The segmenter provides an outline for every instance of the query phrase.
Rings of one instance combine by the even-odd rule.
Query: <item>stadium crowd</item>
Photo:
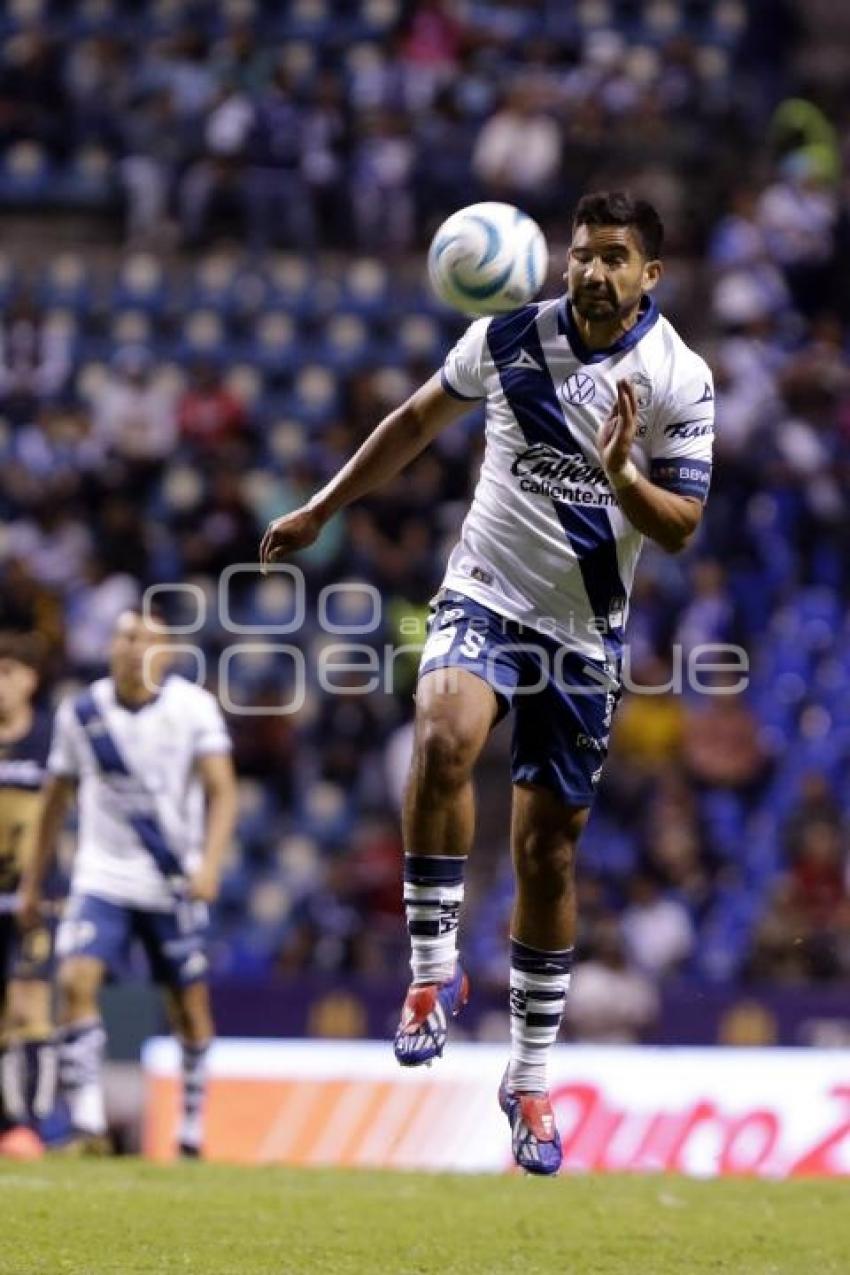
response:
[[[403,941],[397,813],[407,750],[415,656],[397,652],[378,691],[357,695],[361,673],[336,669],[334,695],[319,687],[317,665],[346,627],[379,653],[421,641],[426,610],[474,482],[482,431],[476,416],[445,435],[394,484],[339,517],[297,562],[306,580],[306,620],[278,637],[300,602],[298,580],[233,572],[223,616],[217,582],[232,564],[253,564],[266,521],[310,492],[438,360],[462,326],[424,291],[421,262],[429,234],[445,214],[480,197],[517,201],[545,224],[558,268],[572,202],[587,187],[630,185],[656,202],[668,228],[667,272],[660,303],[716,370],[718,430],[713,490],[697,547],[679,560],[647,548],[630,619],[631,678],[638,687],[622,706],[598,805],[583,842],[583,964],[576,975],[573,1023],[591,1036],[640,1032],[653,1018],[655,981],[675,974],[709,981],[837,979],[850,973],[847,819],[850,814],[850,644],[848,640],[850,421],[847,150],[850,100],[803,94],[789,56],[801,34],[793,5],[775,3],[759,44],[751,37],[763,5],[666,0],[656,3],[295,2],[291,4],[116,4],[11,6],[0,29],[0,204],[6,217],[27,208],[49,244],[57,208],[94,217],[108,246],[95,257],[61,246],[28,265],[0,262],[1,625],[41,631],[50,641],[49,692],[99,673],[112,620],[150,584],[193,586],[159,595],[204,653],[208,679],[226,698],[241,784],[240,832],[219,905],[216,969],[232,975],[303,969],[397,972]],[[482,785],[476,897],[465,941],[473,974],[502,981],[509,899],[505,824],[487,770]],[[732,668],[711,674],[710,694],[694,693],[690,659],[706,643],[744,649],[751,669],[746,691],[729,695]],[[369,594],[321,590],[347,579],[376,586],[383,604],[371,630]],[[298,655],[269,649],[269,641],[302,651],[307,683],[299,706]],[[497,735],[483,765],[502,775],[504,744]],[[622,1005],[619,1021],[600,1021],[600,1007]]]

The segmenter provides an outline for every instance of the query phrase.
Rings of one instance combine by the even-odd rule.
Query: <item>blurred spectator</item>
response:
[[[700,785],[755,792],[769,772],[771,758],[761,739],[758,721],[741,695],[703,694],[692,701],[687,711],[683,745],[683,759],[687,772],[693,781]]]
[[[610,916],[597,923],[588,955],[577,964],[572,975],[565,1017],[571,1032],[578,1040],[603,1044],[636,1043],[651,1027],[659,1011],[658,997],[650,977],[627,964],[617,918]]]
[[[227,201],[232,209],[245,206],[248,199],[247,221],[252,226],[256,208],[252,201],[252,175],[247,166],[250,135],[257,123],[256,113],[250,100],[240,90],[223,90],[205,121],[203,139],[203,156],[189,167],[181,182],[178,197],[180,223],[185,245],[196,246],[206,239],[214,207]],[[265,246],[267,239],[258,246]]]
[[[630,962],[654,978],[670,974],[680,969],[691,953],[694,945],[693,925],[686,909],[677,899],[663,894],[658,883],[651,876],[639,875],[633,881],[630,888],[630,900],[622,915],[622,931],[625,950]]]
[[[531,213],[550,213],[561,162],[561,135],[557,124],[541,107],[538,93],[530,83],[520,82],[508,92],[503,107],[486,122],[476,141],[472,161],[473,170],[487,198],[517,203]]]
[[[359,121],[359,139],[355,144],[352,159],[352,197],[358,245],[364,250],[374,252],[383,248],[398,252],[410,246],[414,228],[414,207],[411,186],[414,152],[404,121],[384,110],[364,114]]]
[[[22,140],[38,142],[55,156],[63,154],[71,141],[66,128],[68,109],[60,47],[43,31],[32,25],[5,42],[0,70],[0,148]]]
[[[124,346],[117,351],[112,362],[111,375],[92,392],[91,400],[95,437],[109,455],[119,458],[130,467],[135,480],[147,488],[159,475],[166,459],[173,449],[177,438],[176,402],[174,392],[157,377],[151,352],[143,346]]]
[[[105,659],[117,619],[123,611],[137,607],[140,600],[139,581],[127,572],[115,573],[109,571],[105,563],[95,552],[88,558],[82,580],[70,596],[67,609],[68,626],[67,653],[80,677],[85,680],[102,675],[106,666]]]
[[[772,256],[783,267],[796,305],[804,314],[811,316],[828,306],[831,295],[830,270],[837,206],[834,192],[819,170],[817,160],[803,150],[786,157],[781,164],[779,178],[759,197],[758,222],[764,233]]]
[[[212,358],[196,361],[190,372],[190,381],[179,400],[177,410],[180,433],[183,439],[201,450],[217,447],[238,435],[246,425],[245,406],[223,382],[219,365]]]
[[[255,103],[252,125],[248,141],[248,164],[245,176],[245,192],[248,238],[253,250],[259,252],[273,245],[295,246],[303,251],[313,250],[316,243],[316,219],[312,190],[305,176],[305,113],[296,96],[289,72],[280,64]],[[281,239],[280,228],[285,228],[286,238]]]
[[[71,348],[68,330],[42,314],[28,297],[20,296],[7,310],[0,325],[0,408],[14,420],[20,422],[31,420],[40,402],[58,396],[66,385],[71,369]]]
[[[174,98],[166,88],[160,88],[136,97],[131,108],[121,118],[123,156],[118,167],[126,198],[126,237],[137,244],[161,243],[168,217],[171,191],[180,168],[184,150],[183,140],[178,129]]]

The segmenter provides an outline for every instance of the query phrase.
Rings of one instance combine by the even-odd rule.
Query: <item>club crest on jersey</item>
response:
[[[634,390],[637,403],[638,419],[637,436],[643,438],[648,432],[649,426],[648,411],[652,403],[652,384],[649,378],[643,373],[637,373],[630,376],[631,383]]]
[[[596,395],[596,383],[593,377],[582,371],[577,371],[569,375],[563,383],[560,390],[560,395],[565,402],[571,405],[583,405],[592,402]]]

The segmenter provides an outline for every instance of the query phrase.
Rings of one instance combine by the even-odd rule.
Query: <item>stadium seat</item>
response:
[[[373,348],[368,327],[358,315],[343,312],[335,314],[323,327],[319,350],[322,361],[337,371],[342,372],[349,371],[362,367],[366,363]]]
[[[35,141],[21,141],[8,148],[0,160],[0,201],[12,204],[25,204],[44,199],[50,189],[51,169],[45,149]]]
[[[213,309],[224,315],[228,315],[233,310],[235,301],[235,290],[239,272],[239,262],[237,256],[226,253],[215,253],[206,257],[197,267],[189,283],[186,294],[186,309]]]
[[[117,345],[128,344],[150,344],[152,339],[154,330],[151,316],[143,310],[136,309],[116,310],[112,316],[110,324],[110,340]]]
[[[295,317],[306,318],[313,312],[315,280],[313,271],[303,258],[288,254],[275,254],[266,264],[266,274],[269,286],[268,304],[285,311]]]
[[[0,305],[8,305],[18,288],[18,274],[16,264],[8,254],[0,252]]]
[[[293,463],[305,455],[308,447],[308,436],[301,421],[284,419],[276,421],[267,432],[266,439],[270,457],[285,472]]]
[[[676,0],[651,0],[644,6],[641,16],[641,26],[648,36],[654,40],[664,41],[678,34],[682,30],[684,17],[681,6]]]
[[[346,309],[363,316],[380,319],[388,317],[391,301],[389,271],[383,263],[371,258],[356,259],[344,273],[341,303]]]
[[[50,260],[44,269],[37,288],[37,294],[41,305],[47,307],[57,306],[76,311],[87,309],[91,305],[92,291],[90,269],[85,257],[80,252],[65,252]]]
[[[282,310],[275,310],[260,314],[253,331],[253,339],[250,352],[252,358],[265,373],[270,383],[280,383],[300,364],[302,356],[297,326],[290,314]]]
[[[317,781],[308,785],[300,795],[295,813],[295,826],[298,832],[313,839],[323,846],[329,848],[343,841],[351,826],[352,809],[344,791],[339,785],[324,781]]]
[[[70,309],[56,305],[44,313],[44,332],[46,336],[57,337],[67,349],[69,357],[72,362],[76,359],[79,342],[79,323],[76,314]]]
[[[101,146],[87,145],[78,150],[58,177],[56,195],[59,201],[72,207],[93,209],[105,206],[117,193],[113,159],[109,152]]]
[[[397,329],[395,340],[395,346],[398,356],[403,363],[427,363],[436,366],[445,352],[445,342],[440,325],[433,317],[421,314],[412,314],[402,319]]]
[[[614,15],[612,4],[607,0],[580,0],[575,9],[576,17],[579,24],[584,30],[592,30],[611,27],[614,23]]]
[[[135,253],[126,258],[121,266],[113,287],[112,306],[143,309],[153,314],[161,313],[165,308],[167,297],[165,273],[161,260],[149,253]]]
[[[264,378],[262,372],[252,365],[240,363],[231,365],[227,370],[224,379],[225,384],[244,405],[250,416],[261,403],[265,388]]]
[[[399,21],[401,14],[400,0],[361,0],[350,31],[350,38],[359,39],[380,38],[393,29]]]
[[[293,415],[311,425],[323,424],[330,420],[338,411],[340,386],[333,373],[321,365],[312,364],[302,368],[295,378],[290,397],[290,404]]]
[[[192,359],[202,356],[214,356],[221,355],[224,348],[226,335],[224,322],[220,314],[215,309],[203,309],[188,314],[184,317],[179,345],[179,350],[182,356],[188,359]]]

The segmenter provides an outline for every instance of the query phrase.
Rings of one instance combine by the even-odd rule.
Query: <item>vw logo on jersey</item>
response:
[[[593,401],[596,394],[596,384],[594,380],[589,374],[580,371],[570,374],[564,382],[561,388],[561,396],[568,403],[574,405],[583,405]]]

